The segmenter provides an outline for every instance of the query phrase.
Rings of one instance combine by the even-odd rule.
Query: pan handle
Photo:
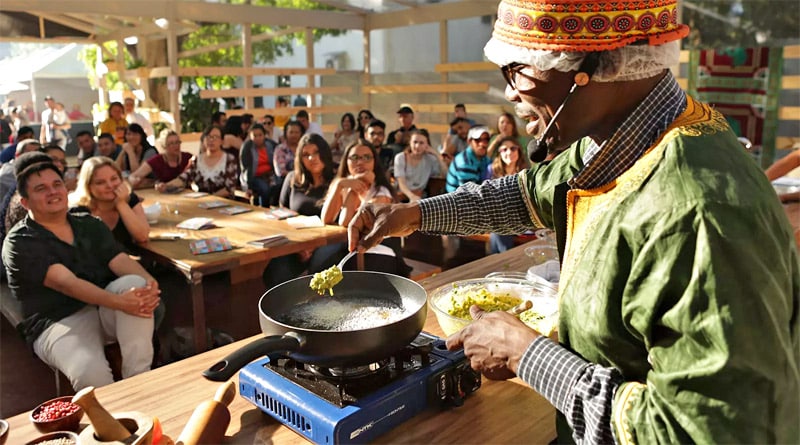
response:
[[[263,337],[252,342],[233,352],[206,370],[201,373],[208,380],[223,382],[228,380],[243,367],[252,361],[267,354],[277,352],[290,352],[297,351],[302,345],[302,338],[293,333],[288,333],[285,335],[276,335]]]

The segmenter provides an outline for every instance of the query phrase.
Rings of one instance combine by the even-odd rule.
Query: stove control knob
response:
[[[459,370],[458,377],[458,390],[465,396],[478,390],[481,385],[481,374],[471,368],[468,364],[464,364]]]

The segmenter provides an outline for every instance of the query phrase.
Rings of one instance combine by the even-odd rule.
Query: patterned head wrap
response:
[[[554,69],[564,72],[577,69],[586,52],[604,51],[599,68],[591,80],[600,81],[620,81],[646,77],[676,63],[679,51],[678,40],[689,34],[689,27],[677,22],[677,0],[501,0],[498,9],[498,16],[491,39],[483,50],[489,60],[501,66],[514,62],[530,65],[542,70]]]

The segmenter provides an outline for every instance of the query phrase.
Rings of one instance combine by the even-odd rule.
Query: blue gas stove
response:
[[[481,382],[480,374],[471,369],[463,351],[448,351],[442,339],[423,332],[407,347],[384,360],[369,365],[350,368],[323,368],[297,362],[284,356],[273,356],[248,364],[239,373],[239,394],[268,414],[314,443],[325,444],[363,443],[374,439],[426,409],[444,409],[462,404],[465,396],[479,389]]]

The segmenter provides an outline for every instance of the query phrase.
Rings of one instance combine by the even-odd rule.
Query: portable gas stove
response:
[[[324,444],[339,444],[368,442],[428,408],[443,408],[462,405],[464,396],[477,390],[481,383],[480,374],[471,369],[463,351],[448,351],[442,339],[423,332],[409,345],[389,358],[370,365],[352,368],[324,368],[303,364],[282,356],[274,356],[248,364],[239,373],[239,394],[268,414],[313,442]]]

